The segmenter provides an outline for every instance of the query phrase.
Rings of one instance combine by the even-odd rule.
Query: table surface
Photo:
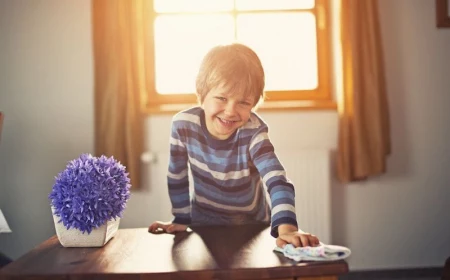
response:
[[[270,227],[259,225],[246,225],[240,226],[194,227],[191,232],[185,232],[174,234],[149,234],[146,228],[126,229],[120,229],[114,238],[101,248],[65,248],[60,245],[56,235],[47,240],[17,260],[4,267],[0,272],[0,279],[188,279],[264,279],[340,275],[348,272],[348,264],[344,261],[322,262],[295,262],[274,251],[275,239],[270,236]]]

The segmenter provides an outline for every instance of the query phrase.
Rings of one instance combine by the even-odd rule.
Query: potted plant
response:
[[[114,236],[118,229],[120,220],[130,195],[130,180],[124,166],[112,157],[109,158],[105,156],[95,157],[89,154],[82,154],[80,157],[69,162],[64,170],[57,175],[52,190],[49,195],[57,235],[60,242],[64,247],[100,247],[104,245]]]

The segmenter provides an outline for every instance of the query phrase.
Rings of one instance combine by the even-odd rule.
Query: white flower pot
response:
[[[60,217],[53,215],[56,233],[59,240],[62,246],[67,247],[102,247],[116,234],[119,227],[120,218],[111,220],[97,228],[93,229],[89,235],[87,232],[83,233],[79,230],[74,228],[67,229],[62,222],[58,223]]]

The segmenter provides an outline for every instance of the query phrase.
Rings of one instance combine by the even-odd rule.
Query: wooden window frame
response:
[[[316,31],[317,45],[318,67],[318,88],[312,90],[266,91],[266,98],[262,105],[258,108],[259,111],[288,109],[293,110],[313,110],[330,109],[335,110],[337,106],[333,97],[331,85],[332,69],[331,47],[330,5],[328,0],[315,0],[315,6],[311,10],[314,14],[316,18]],[[146,90],[141,97],[143,111],[148,114],[163,113],[174,113],[192,106],[198,105],[196,94],[172,94],[168,95],[158,94],[156,90],[155,71],[155,53],[154,30],[154,24],[157,14],[153,8],[153,1],[148,1],[147,16],[144,31],[146,35],[145,57],[146,81]]]

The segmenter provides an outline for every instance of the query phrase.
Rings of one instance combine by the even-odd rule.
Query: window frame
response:
[[[317,54],[318,60],[318,85],[317,89],[307,90],[265,91],[266,98],[262,105],[258,107],[258,110],[270,110],[291,109],[295,110],[308,109],[336,109],[336,103],[333,97],[331,83],[333,64],[331,54],[331,35],[330,4],[328,0],[315,0],[315,7],[309,10],[315,15],[316,21]],[[161,113],[173,113],[193,106],[198,105],[196,94],[170,94],[168,95],[158,94],[156,90],[155,71],[155,59],[154,24],[155,20],[158,15],[153,8],[153,1],[147,1],[145,25],[144,27],[145,39],[144,54],[146,82],[146,88],[141,97],[143,111],[148,114]],[[235,16],[239,13],[235,10],[231,12]],[[243,13],[251,13],[251,11],[243,11]],[[283,10],[282,12],[290,10]]]

